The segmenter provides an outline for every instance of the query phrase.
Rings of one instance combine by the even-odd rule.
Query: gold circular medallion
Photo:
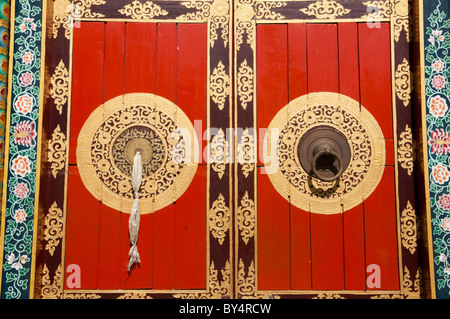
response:
[[[124,212],[130,212],[134,199],[131,183],[131,175],[134,157],[137,151],[141,151],[143,177],[139,194],[140,198],[140,214],[151,213],[172,203],[186,191],[197,170],[198,146],[197,138],[192,124],[183,111],[170,101],[157,95],[145,93],[135,93],[116,97],[108,101],[94,110],[84,124],[79,135],[76,153],[77,157],[77,164],[83,183],[93,196],[109,207]]]
[[[381,179],[384,170],[385,160],[385,144],[382,132],[375,118],[359,102],[341,94],[325,92],[304,95],[292,101],[280,110],[269,125],[264,141],[264,162],[266,171],[275,189],[287,200],[300,209],[314,213],[329,214],[341,213],[358,205],[373,192]],[[344,135],[351,149],[350,162],[345,170],[339,178],[331,182],[323,181],[313,177],[305,171],[300,163],[298,152],[299,142],[303,135],[311,129],[323,125],[334,128]]]

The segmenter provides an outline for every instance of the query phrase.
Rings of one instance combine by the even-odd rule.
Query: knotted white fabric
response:
[[[132,186],[135,196],[130,215],[129,220],[129,234],[131,247],[129,252],[129,256],[128,271],[130,271],[132,267],[135,263],[140,263],[140,257],[137,249],[137,245],[140,222],[139,195],[139,191],[142,181],[142,162],[141,155],[139,151],[137,151],[134,157],[132,172]]]

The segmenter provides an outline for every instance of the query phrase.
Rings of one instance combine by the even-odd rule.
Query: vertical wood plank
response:
[[[172,204],[159,210],[154,213],[154,244],[153,289],[172,289],[174,280],[175,222],[175,205]],[[175,103],[176,90],[177,43],[176,32],[176,24],[172,23],[161,23],[157,25],[157,47],[156,94],[169,100]]]
[[[352,209],[344,212],[343,219],[344,243],[345,277],[345,289],[350,290],[365,290],[365,255],[364,232],[364,214],[363,205],[362,203]],[[360,101],[359,68],[358,37],[358,27],[356,23],[338,23],[339,58],[340,93],[350,97],[359,102]]]
[[[258,282],[260,289],[290,289],[290,219],[288,202],[277,193],[265,173],[258,169],[258,201],[257,205],[258,235],[257,249],[258,253],[258,269],[259,275]],[[279,110],[288,103],[288,68],[287,25],[258,25],[257,30],[256,61],[257,75],[257,91],[258,128],[267,128],[270,122]]]
[[[151,93],[155,93],[156,85],[156,23],[126,23],[126,35],[124,93],[134,93],[138,92]],[[129,211],[121,214],[121,248],[120,257],[121,279],[121,288],[125,289],[152,288],[153,278],[153,244],[154,214],[145,214],[140,216],[140,224],[139,237],[137,245],[141,260],[141,264],[134,267],[130,273],[127,271],[128,259],[128,254],[130,247],[128,229]]]
[[[291,230],[291,289],[298,290],[307,290],[311,289],[311,261],[310,238],[310,213],[302,210],[290,204],[291,217],[290,218]],[[307,71],[307,47],[306,24],[288,24],[288,59],[289,63],[288,67],[289,77],[289,102],[300,96],[307,94],[308,90]]]
[[[200,164],[197,169],[196,174],[189,187],[183,195],[177,199],[175,206],[175,256],[174,289],[195,289],[205,288],[206,280],[206,194],[209,190],[207,186],[205,158],[199,157]],[[177,104],[192,121],[201,120],[205,129],[206,125],[206,117],[207,97],[206,93],[207,65],[207,24],[178,24],[177,29],[177,43],[178,47],[177,68],[176,97]],[[200,157],[202,152],[202,138],[201,133],[198,137],[199,143]]]
[[[99,229],[98,275],[98,289],[119,289],[120,267],[119,265],[120,241],[120,212],[113,209],[103,204],[100,204]],[[125,41],[125,23],[119,22],[107,22],[105,25],[105,48],[104,71],[104,102],[123,94],[124,63]]]
[[[207,251],[206,240],[206,233],[207,229],[206,220],[206,200],[207,166],[199,166],[195,176],[189,187],[183,195],[177,199],[175,206],[176,212],[176,217],[175,260],[174,289],[201,289],[206,287],[206,255]]]
[[[377,120],[385,138],[393,138],[393,133],[392,129],[393,121],[391,85],[390,32],[389,23],[381,23],[379,28],[371,28],[365,23],[358,24],[359,34],[360,83],[361,93],[361,103]]]
[[[337,212],[331,215],[324,215],[311,212],[311,244],[312,266],[312,285],[313,289],[344,289],[344,263],[343,240],[343,218],[341,212]],[[308,93],[326,91],[339,93],[339,74],[338,41],[337,25],[331,24],[307,24],[308,89]]]
[[[384,172],[383,176],[378,186],[375,190],[364,202],[366,245],[366,266],[373,264],[380,266],[381,284],[380,290],[395,290],[399,288],[397,235],[396,218],[395,191],[395,176],[394,167],[386,166]]]
[[[76,155],[76,141],[80,130],[90,113],[102,103],[103,93],[103,70],[104,48],[104,24],[99,22],[93,23],[81,23],[80,28],[74,29],[74,39],[73,50],[74,54],[73,67],[71,126],[71,140],[70,153]],[[66,258],[65,265],[76,264],[81,268],[81,289],[97,289],[98,249],[99,203],[87,190],[81,180],[76,166],[69,166],[67,202]],[[72,156],[70,164],[76,164],[76,156]]]

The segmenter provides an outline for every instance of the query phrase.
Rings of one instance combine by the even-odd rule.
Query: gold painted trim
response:
[[[418,233],[417,232],[416,213],[409,200],[407,206],[403,209],[401,217],[401,235],[403,247],[406,247],[412,255],[416,251],[417,245],[417,237]]]
[[[53,133],[48,145],[48,160],[51,164],[52,177],[56,178],[58,173],[65,168],[66,156],[66,151],[68,146],[68,142],[65,135],[61,131],[59,124],[58,124]]]
[[[336,1],[330,0],[319,0],[314,3],[310,4],[307,8],[300,9],[300,11],[307,15],[313,16],[318,19],[321,20],[335,19],[339,16],[345,15],[351,12],[351,10],[346,8],[340,3]]]
[[[416,144],[413,138],[412,132],[410,126],[406,125],[405,129],[400,135],[400,139],[398,143],[397,152],[398,161],[402,167],[407,171],[407,174],[411,176],[413,172],[416,156],[415,148]]]
[[[50,255],[53,256],[55,249],[59,244],[62,238],[63,225],[63,214],[62,210],[58,207],[55,201],[51,206],[45,218],[44,239],[47,243],[45,247],[46,250],[49,251]]]
[[[54,100],[56,108],[60,115],[62,114],[63,108],[66,103],[67,103],[69,87],[69,74],[67,69],[62,59],[57,66],[51,78],[50,91],[51,96]]]
[[[421,131],[424,175],[425,205],[425,209],[427,224],[427,232],[428,236],[427,241],[429,261],[428,265],[430,269],[429,274],[430,274],[431,296],[432,299],[436,299],[435,268],[434,261],[432,256],[434,255],[433,248],[431,217],[430,195],[429,191],[430,187],[428,164],[428,138],[427,133],[426,110],[425,75],[425,56],[424,15],[423,0],[419,0],[419,30],[420,70],[422,70],[420,77],[420,92],[421,121],[422,127]]]
[[[155,17],[164,16],[168,14],[168,12],[160,7],[160,6],[156,4],[151,1],[146,1],[144,4],[139,1],[135,0],[130,4],[124,5],[123,9],[117,10],[122,14],[130,17],[137,20],[144,20],[151,19]]]

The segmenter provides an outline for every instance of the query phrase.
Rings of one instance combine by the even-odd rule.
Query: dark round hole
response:
[[[335,156],[334,155],[325,153],[325,154],[320,155],[316,160],[315,165],[316,170],[322,175],[329,178],[335,176],[339,171],[339,162]]]

